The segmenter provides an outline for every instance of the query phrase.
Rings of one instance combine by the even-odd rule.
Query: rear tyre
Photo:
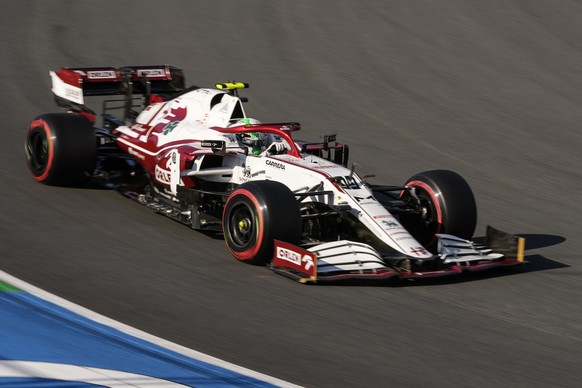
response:
[[[78,186],[88,181],[95,168],[96,156],[96,141],[92,125],[86,118],[78,114],[64,113],[51,113],[39,116],[30,124],[25,141],[25,155],[28,166],[35,180],[48,185],[67,186]]]
[[[457,173],[446,170],[432,170],[415,175],[406,182],[407,186],[414,188],[417,198],[413,197],[409,191],[403,191],[402,197],[415,212],[401,215],[401,223],[423,246],[435,252],[437,245],[436,233],[445,233],[466,239],[472,238],[477,223],[477,211],[475,199],[471,189],[467,182]]]
[[[276,239],[295,244],[299,244],[302,228],[301,214],[298,203],[293,194],[285,185],[274,181],[251,181],[243,184],[233,191],[227,200],[223,214],[223,230],[226,244],[233,255],[237,260],[256,265],[264,265],[270,261],[273,255],[274,241]]]

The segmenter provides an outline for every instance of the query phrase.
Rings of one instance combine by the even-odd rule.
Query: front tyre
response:
[[[77,186],[86,182],[94,170],[96,158],[96,142],[92,124],[84,117],[78,114],[64,113],[52,113],[39,116],[32,121],[27,132],[25,143],[25,155],[28,167],[32,174],[34,179],[47,185],[68,186]]]
[[[461,238],[468,239],[472,238],[477,223],[477,211],[475,199],[471,189],[467,182],[457,173],[447,170],[432,170],[415,175],[405,183],[411,190],[402,191],[402,199],[406,201],[411,212],[402,214],[400,219],[401,223],[423,246],[434,251],[436,248],[437,238],[434,234],[443,233],[454,235]]]
[[[265,265],[272,258],[275,239],[295,244],[299,244],[302,228],[301,214],[298,203],[293,194],[285,185],[274,181],[251,181],[243,184],[233,191],[227,200],[223,214],[223,231],[226,243],[233,256],[238,260],[257,265]]]

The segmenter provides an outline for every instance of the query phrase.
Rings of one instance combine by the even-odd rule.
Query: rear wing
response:
[[[185,89],[185,82],[182,69],[167,65],[158,66],[129,66],[120,68],[104,67],[80,68],[63,68],[58,72],[50,71],[53,93],[57,99],[57,103],[62,106],[67,106],[71,103],[80,105],[84,105],[84,96],[128,95],[141,94],[148,96],[152,93],[163,94],[177,93]]]

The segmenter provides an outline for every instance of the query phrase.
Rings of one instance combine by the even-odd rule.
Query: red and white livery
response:
[[[277,272],[303,282],[330,281],[348,279],[423,278],[518,264],[523,261],[523,239],[489,228],[483,244],[471,242],[477,215],[474,197],[467,182],[456,173],[445,170],[433,170],[417,174],[401,185],[376,185],[365,182],[348,162],[349,147],[336,141],[336,135],[326,136],[323,141],[312,143],[294,139],[299,123],[263,123],[247,116],[238,92],[249,84],[234,82],[216,84],[215,88],[185,87],[182,71],[172,66],[130,66],[121,68],[72,68],[50,73],[55,98],[66,113],[44,114],[34,119],[28,130],[25,147],[27,162],[34,178],[46,184],[69,185],[100,184],[117,189],[124,194],[195,229],[223,233],[228,249],[240,261],[268,266]],[[98,126],[99,116],[84,103],[87,96],[115,96],[103,102],[102,123]]]

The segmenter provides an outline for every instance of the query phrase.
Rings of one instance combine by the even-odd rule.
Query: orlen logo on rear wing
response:
[[[275,246],[273,258],[270,266],[273,271],[296,280],[302,283],[317,281],[317,255],[314,253],[289,243],[277,240],[275,240]]]
[[[123,94],[130,90],[132,94],[159,93],[174,93],[184,90],[185,86],[183,70],[167,65],[159,66],[129,66],[120,68],[104,67],[80,68],[63,68],[58,72],[50,71],[53,93],[57,96],[81,105],[84,103],[83,96],[101,96]]]

